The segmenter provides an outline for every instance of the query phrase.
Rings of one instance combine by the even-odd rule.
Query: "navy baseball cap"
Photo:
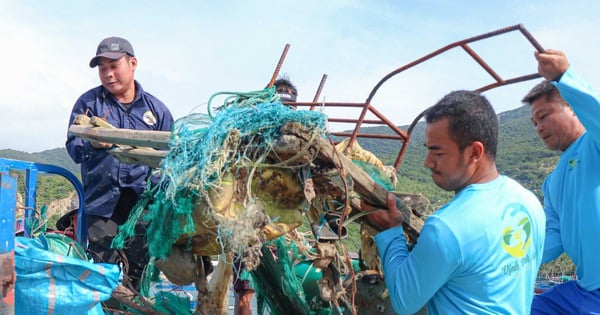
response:
[[[118,37],[109,37],[101,41],[97,48],[96,56],[92,58],[89,64],[90,67],[93,68],[97,66],[99,58],[103,57],[108,59],[115,60],[119,59],[125,55],[134,56],[134,52],[132,46],[126,39]]]

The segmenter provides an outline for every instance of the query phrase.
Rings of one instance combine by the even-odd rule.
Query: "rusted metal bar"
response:
[[[372,99],[378,90],[387,80],[396,75],[423,62],[428,60],[449,50],[462,45],[498,35],[516,30],[520,30],[524,27],[520,24],[493,31],[449,44],[439,49],[401,67],[391,72],[379,81],[372,90],[369,95],[365,103],[370,103]]]
[[[291,44],[287,43],[286,44],[283,51],[272,77],[268,85],[269,88],[273,86],[276,80],[286,56],[289,49],[290,45]]]
[[[522,24],[518,24],[475,36],[449,44],[409,63],[396,69],[385,76],[373,87],[364,103],[332,102],[317,102],[319,95],[326,76],[323,77],[321,84],[313,102],[295,102],[296,107],[309,107],[310,111],[318,107],[331,107],[362,108],[359,117],[356,119],[328,117],[329,122],[348,123],[354,124],[354,128],[352,132],[336,132],[331,134],[338,136],[346,136],[350,137],[349,146],[352,145],[356,138],[363,137],[393,139],[397,139],[401,141],[401,147],[393,167],[396,169],[400,166],[404,153],[410,141],[410,136],[415,126],[425,113],[423,112],[417,117],[409,127],[407,131],[403,131],[390,121],[374,107],[371,103],[375,95],[381,86],[388,80],[394,76],[404,71],[454,48],[460,47],[492,77],[495,82],[490,84],[484,85],[474,91],[483,92],[501,86],[539,78],[539,74],[535,73],[507,79],[504,79],[475,52],[469,44],[470,43],[514,31],[520,31],[539,53],[546,51],[525,28]],[[397,135],[393,136],[384,135],[360,134],[360,129],[363,124],[374,124],[386,125]],[[381,120],[371,119],[366,119],[367,112],[369,111]],[[283,57],[287,51],[287,47],[278,65],[280,67]],[[276,76],[274,74],[273,81]]]
[[[522,24],[518,24],[519,30],[536,49],[538,52],[543,53],[546,51],[529,32]]]
[[[343,102],[296,102],[293,104],[299,107],[315,107],[319,106],[324,105],[327,107],[352,107],[361,108],[365,106],[365,103]]]
[[[328,118],[329,123],[330,122],[341,123],[349,123],[353,124],[357,122],[357,119],[345,118]],[[369,120],[365,119],[364,121],[363,119],[363,124],[372,124],[383,125],[384,123],[383,121],[379,120]]]
[[[353,143],[357,137],[361,126],[364,121],[364,117],[365,117],[368,110],[380,119],[385,122],[386,125],[400,136],[403,142],[407,141],[409,137],[407,133],[403,131],[395,125],[382,114],[374,107],[368,104],[362,110],[359,118],[357,124],[356,122],[355,128],[353,134],[348,142],[347,148],[352,147]],[[397,169],[398,165],[393,166]],[[402,153],[402,148],[400,153]]]
[[[354,131],[353,132],[353,136],[351,136],[349,141],[347,143],[346,149],[345,147],[343,151],[345,154],[347,149],[352,147],[357,138],[356,136],[359,132],[362,125],[362,122],[365,118],[367,112],[371,107],[370,103],[366,101],[366,105],[363,108],[358,119],[358,121],[355,125]]]
[[[318,100],[322,91],[322,90],[327,78],[327,74],[323,74],[323,75],[317,90],[313,99],[313,103],[316,103]],[[313,110],[315,106],[313,104],[310,108],[310,110]]]
[[[408,135],[402,130],[395,125],[374,107],[373,106],[369,106],[369,110],[376,116],[386,123],[389,127],[399,135],[404,138],[408,138]]]
[[[407,130],[407,136],[406,140],[401,147],[399,154],[397,156],[394,166],[396,170],[401,163],[403,157],[407,148],[410,143],[411,136],[410,138],[410,136],[416,125],[421,119],[425,114],[428,108],[424,110],[421,113],[415,117]]]
[[[503,79],[475,52],[466,44],[513,31],[520,31],[535,48],[538,52],[544,52],[545,50],[525,28],[522,24],[518,24],[476,36],[452,43],[403,66],[391,72],[380,80],[371,91],[365,103],[370,104],[374,96],[383,83],[384,83],[392,77],[406,70],[432,58],[456,47],[461,47],[481,66],[496,80],[496,82],[482,87],[475,91],[482,92],[497,87],[533,79],[541,77],[536,73],[509,79]],[[412,122],[413,123],[407,132],[408,138],[402,145],[397,159],[394,166],[397,169],[401,163],[402,157],[410,139],[410,135],[414,126],[423,116],[424,112]],[[358,132],[359,128],[355,128],[355,132]]]
[[[356,135],[357,138],[370,138],[383,139],[400,140],[404,140],[404,138],[398,135],[388,134],[373,134],[361,133]],[[330,134],[337,136],[349,136],[347,137],[353,136],[353,133],[347,132],[330,132]]]
[[[465,45],[461,45],[461,46],[478,64],[487,72],[498,82],[503,82],[504,80],[476,53],[466,44]]]
[[[531,74],[518,77],[506,80],[502,82],[498,82],[487,85],[474,90],[481,93],[488,90],[501,86],[530,80],[540,78],[542,76],[537,73],[533,74]]]

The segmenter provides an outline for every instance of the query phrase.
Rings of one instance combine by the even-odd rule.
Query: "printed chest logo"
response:
[[[143,115],[143,120],[147,125],[152,126],[156,124],[157,123],[157,119],[156,118],[152,112],[148,110]]]
[[[574,169],[577,165],[578,164],[578,160],[573,158],[574,159],[569,159],[568,162],[568,166],[569,170],[570,170]]]
[[[513,257],[518,258],[524,257],[531,244],[531,220],[524,206],[518,203],[513,203],[508,205],[507,205],[502,216],[502,223],[504,227],[502,231],[502,248]]]

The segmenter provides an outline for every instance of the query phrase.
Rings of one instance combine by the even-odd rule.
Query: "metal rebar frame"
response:
[[[357,137],[398,140],[402,143],[393,167],[397,170],[400,165],[409,142],[411,133],[418,122],[424,115],[425,111],[421,112],[413,121],[406,131],[402,130],[388,119],[371,104],[372,99],[383,84],[393,77],[413,67],[454,48],[460,47],[480,66],[493,78],[494,82],[476,89],[473,91],[482,92],[498,87],[530,80],[541,77],[536,73],[528,74],[507,79],[503,78],[476,53],[469,44],[474,42],[515,31],[519,31],[538,52],[544,52],[543,48],[521,23],[513,26],[508,27],[455,42],[445,46],[398,68],[386,75],[375,85],[364,103],[334,102],[317,102],[327,77],[325,73],[322,79],[312,102],[294,102],[295,107],[308,107],[311,111],[318,107],[363,108],[357,119],[328,117],[328,122],[354,124],[354,129],[350,132],[330,132],[333,136],[350,137],[348,146],[352,146]],[[389,126],[393,134],[375,134],[361,133],[360,128],[364,124]],[[268,86],[272,86],[280,70],[290,46],[287,43]],[[379,119],[365,119],[368,111]]]

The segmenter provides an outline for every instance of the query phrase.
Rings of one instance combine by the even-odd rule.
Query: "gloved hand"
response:
[[[362,211],[367,211],[372,212],[367,215],[367,219],[374,228],[380,231],[398,226],[402,226],[402,224],[410,219],[410,217],[404,218],[410,215],[410,210],[392,193],[388,193],[386,201],[387,209],[383,209],[377,208],[361,200],[361,207]]]

